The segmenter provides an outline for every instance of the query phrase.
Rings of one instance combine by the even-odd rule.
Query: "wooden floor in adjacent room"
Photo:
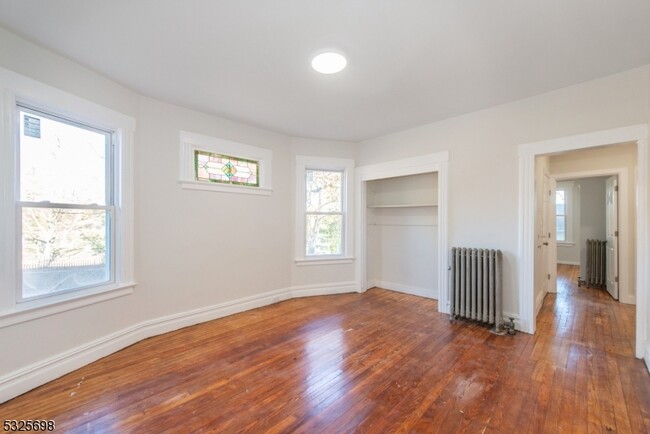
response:
[[[577,288],[577,268],[561,266],[557,294],[548,294],[538,319],[538,333],[534,336],[518,333],[515,337],[494,335],[481,326],[449,321],[447,316],[437,313],[437,302],[376,288],[365,293],[296,299],[228,317],[145,340],[1,405],[2,419],[54,419],[58,432],[158,433],[163,432],[364,432],[385,433],[402,432],[451,433],[598,432],[641,433],[650,431],[650,378],[643,362],[633,357],[635,307],[614,302],[604,290]]]

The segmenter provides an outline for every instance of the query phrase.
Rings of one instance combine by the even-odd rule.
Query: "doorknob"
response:
[[[548,242],[544,242],[543,245],[547,246],[550,244]]]

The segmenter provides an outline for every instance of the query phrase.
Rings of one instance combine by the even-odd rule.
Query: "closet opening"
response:
[[[366,183],[366,249],[367,255],[366,278],[368,287],[376,287],[428,298],[438,299],[439,289],[437,285],[438,243],[438,172],[429,172],[420,174],[372,180]]]
[[[355,194],[356,199],[355,232],[356,270],[358,290],[362,292],[376,286],[438,300],[438,312],[449,313],[448,280],[448,240],[447,228],[448,168],[449,152],[443,151],[438,153],[356,167]]]

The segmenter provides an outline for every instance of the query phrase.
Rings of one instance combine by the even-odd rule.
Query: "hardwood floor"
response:
[[[0,405],[0,413],[4,419],[55,419],[58,432],[127,432],[148,433],[171,432],[434,432],[447,433],[598,432],[641,433],[650,431],[650,377],[642,361],[633,358],[634,307],[613,302],[605,291],[577,287],[577,270],[561,266],[557,294],[548,294],[538,318],[538,333],[534,336],[519,333],[514,337],[494,335],[481,326],[458,322],[450,323],[447,316],[437,313],[437,302],[375,288],[366,293],[295,299],[148,339]]]

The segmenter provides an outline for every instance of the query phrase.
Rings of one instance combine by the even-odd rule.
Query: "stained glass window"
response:
[[[259,187],[259,161],[245,159],[221,154],[196,150],[195,153],[195,172],[196,180],[254,187]]]

